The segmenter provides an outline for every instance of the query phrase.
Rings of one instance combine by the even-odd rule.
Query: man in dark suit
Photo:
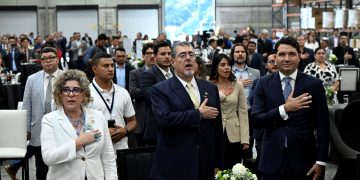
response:
[[[223,137],[222,122],[220,110],[220,102],[218,88],[210,82],[194,78],[194,73],[195,55],[190,44],[186,42],[182,42],[175,45],[172,52],[173,64],[175,71],[175,75],[171,78],[155,85],[151,90],[152,109],[159,127],[159,133],[157,147],[151,173],[151,178],[159,180],[184,180],[214,179],[214,172],[223,167]]]
[[[34,59],[35,59],[35,55],[34,50],[29,48],[30,43],[30,39],[29,39],[26,37],[22,38],[21,39],[21,51],[20,49],[21,55],[21,62],[29,62],[29,60]]]
[[[145,124],[144,141],[147,146],[155,146],[156,144],[158,128],[157,124],[156,124],[154,115],[152,112],[151,105],[152,105],[149,94],[150,94],[150,90],[154,85],[171,77],[173,73],[170,68],[171,64],[171,48],[169,44],[163,41],[156,43],[154,48],[154,52],[156,63],[152,68],[150,68],[142,73],[140,83],[141,92],[143,95],[146,103],[145,110]]]
[[[14,36],[10,36],[8,39],[9,46],[6,51],[4,59],[5,66],[14,73],[21,72],[21,62],[22,56],[20,51],[16,42],[16,38]]]
[[[324,170],[324,166],[328,160],[329,134],[329,123],[328,110],[325,96],[325,92],[321,80],[302,73],[297,68],[300,61],[299,54],[299,46],[295,39],[289,38],[284,38],[279,41],[275,48],[276,52],[276,64],[279,69],[279,72],[260,78],[257,83],[252,109],[253,123],[256,127],[263,128],[264,132],[260,156],[259,169],[262,173],[262,179],[266,180],[271,179],[289,179],[293,180],[318,179]]]
[[[156,62],[155,63],[154,52],[154,46],[152,43],[148,43],[143,46],[142,53],[144,64],[143,66],[137,69],[130,71],[129,76],[129,93],[131,97],[133,100],[134,107],[136,114],[137,126],[134,132],[136,136],[136,142],[138,147],[142,147],[145,146],[143,139],[145,124],[145,102],[143,94],[141,92],[140,86],[141,74],[145,71],[153,66]]]
[[[249,55],[249,59],[248,66],[258,70],[260,71],[260,75],[263,76],[265,73],[263,58],[261,54],[255,52],[256,48],[256,43],[252,41],[250,41],[247,46],[248,53]]]
[[[259,37],[257,41],[257,52],[260,54],[264,57],[273,50],[272,43],[273,42],[269,39],[268,38],[268,31],[265,29],[263,29],[259,35]]]
[[[333,53],[338,59],[335,64],[339,64],[352,65],[359,67],[359,62],[354,53],[353,48],[352,48],[347,45],[348,41],[348,37],[346,32],[342,32],[340,35],[339,46],[338,46],[333,49]]]
[[[119,86],[129,91],[129,75],[130,71],[135,69],[132,65],[128,63],[126,51],[125,49],[121,47],[122,48],[116,48],[113,57],[115,61],[115,66],[113,82]]]

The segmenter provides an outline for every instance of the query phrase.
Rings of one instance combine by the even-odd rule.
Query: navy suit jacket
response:
[[[151,91],[152,110],[156,117],[156,121],[159,127],[158,142],[151,174],[152,178],[167,180],[171,179],[176,180],[183,180],[214,179],[214,168],[223,168],[223,147],[224,143],[222,126],[221,111],[216,119],[202,119],[199,110],[195,108],[188,93],[177,77],[173,77],[154,86]],[[207,106],[215,107],[220,111],[220,101],[218,89],[215,85],[203,80],[198,79],[197,82],[201,98],[201,103],[204,99],[205,93],[209,96]]]
[[[288,161],[295,172],[306,174],[317,161],[327,162],[328,157],[329,137],[329,118],[327,105],[322,81],[318,79],[300,72],[298,72],[295,84],[294,98],[304,93],[309,93],[312,97],[312,102],[309,108],[300,110],[295,112],[288,112],[288,119],[284,121],[281,117],[279,111],[279,106],[285,103],[279,74],[278,72],[270,75],[261,77],[258,81],[255,90],[254,102],[252,107],[253,123],[255,127],[264,128],[264,132],[260,156],[259,168],[262,172],[272,174],[278,173],[284,162],[285,138],[287,138],[287,149],[286,147]],[[316,139],[314,132],[316,132]]]
[[[17,48],[16,47],[14,52],[15,52],[14,56],[15,62],[17,69],[18,72],[22,72],[21,61],[21,60],[23,57],[19,49]],[[11,61],[11,51],[9,51],[9,52],[4,58],[4,63],[6,67],[10,70],[11,70],[13,69],[13,65]]]
[[[153,114],[151,106],[152,104],[150,98],[150,91],[153,86],[158,83],[167,79],[165,77],[162,73],[158,66],[154,65],[149,69],[143,72],[141,76],[140,82],[140,86],[141,92],[144,97],[146,106],[145,107],[145,124],[144,139],[147,140],[156,140],[157,138],[158,127],[156,123],[155,122],[155,118]]]

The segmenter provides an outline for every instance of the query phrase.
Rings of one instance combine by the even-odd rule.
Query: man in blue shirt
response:
[[[113,57],[115,61],[115,74],[113,80],[114,83],[127,90],[129,90],[129,72],[135,68],[128,63],[127,61],[127,57],[125,49],[121,47],[122,48],[116,48]]]

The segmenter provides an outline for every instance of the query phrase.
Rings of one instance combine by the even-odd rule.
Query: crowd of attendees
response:
[[[28,122],[40,123],[29,127],[30,139],[40,138],[40,132],[33,132],[33,126],[40,126],[43,118],[43,131],[50,135],[58,133],[53,131],[53,126],[58,126],[50,120],[59,116],[55,111],[66,114],[77,132],[74,137],[64,140],[59,139],[57,134],[53,140],[41,133],[42,151],[35,148],[40,147],[40,140],[29,144],[31,151],[41,151],[44,159],[34,153],[26,157],[36,156],[36,167],[50,166],[48,176],[57,177],[57,171],[65,172],[64,167],[58,164],[78,158],[80,148],[86,155],[85,146],[101,140],[104,146],[91,148],[103,148],[107,151],[95,155],[113,158],[110,154],[114,153],[108,146],[111,138],[114,150],[139,147],[156,146],[159,128],[154,113],[150,92],[153,86],[175,75],[173,64],[174,59],[171,41],[162,33],[150,41],[148,36],[138,32],[133,43],[132,51],[136,50],[136,40],[143,40],[142,57],[140,61],[133,59],[130,52],[126,52],[123,43],[126,37],[119,32],[111,36],[100,34],[94,39],[86,33],[74,32],[70,38],[64,37],[61,31],[43,37],[32,33],[28,35],[2,35],[0,45],[0,70],[2,74],[22,72],[21,63],[36,63],[41,65],[44,70],[39,77],[44,78],[44,82],[37,82],[30,76],[25,86],[24,108],[28,110]],[[194,54],[189,52],[179,58],[194,58],[194,73],[197,78],[209,81],[218,87],[224,137],[225,167],[230,168],[236,163],[253,157],[254,138],[261,141],[251,122],[253,118],[251,114],[254,82],[261,77],[277,71],[274,52],[276,44],[280,39],[288,37],[287,31],[283,33],[283,37],[279,38],[275,30],[269,35],[268,31],[264,29],[257,35],[251,30],[245,30],[232,37],[221,28],[218,33],[211,31],[209,36],[205,40],[202,34],[193,35],[191,39],[187,35],[184,40],[191,45],[193,49],[198,49]],[[299,60],[298,70],[322,80],[325,86],[331,86],[334,91],[338,91],[340,79],[335,66],[341,64],[359,66],[359,62],[353,50],[348,44],[348,33],[335,31],[333,36],[319,39],[313,31],[295,37],[299,46]],[[48,74],[54,74],[55,79],[63,82],[54,81],[53,97],[55,105],[51,105],[50,115],[40,111],[39,122],[35,122],[30,113],[35,111],[31,105],[34,94],[30,93],[30,82],[40,86],[43,93],[52,79],[45,80]],[[113,124],[108,124],[108,130],[99,124],[100,131],[93,131],[81,136],[82,125],[86,124],[88,113],[97,116],[105,121],[115,120]],[[115,163],[107,158],[101,162],[112,171],[106,170],[105,173],[80,175],[81,178],[104,177],[115,178],[114,169]],[[8,173],[13,179],[22,162],[16,161],[5,167]],[[76,143],[72,145],[67,144],[67,148],[74,147],[74,151],[68,149],[56,147],[52,141],[59,141],[65,144],[76,138]],[[43,172],[37,170],[37,179],[44,179],[48,170],[42,169]],[[87,98],[86,102],[75,98],[84,92],[88,92],[81,98]],[[333,61],[329,58],[332,53],[337,57],[337,62]],[[60,155],[67,155],[66,157],[55,159],[51,157]],[[94,112],[82,107],[96,109],[102,113]],[[102,137],[91,138],[95,134],[102,134]],[[74,98],[71,102],[64,100],[70,97]],[[54,67],[47,67],[52,63],[56,63]],[[45,92],[39,96],[47,98]],[[96,165],[90,165],[92,169],[97,169]],[[77,105],[72,107],[72,101]],[[80,160],[77,167],[81,167]],[[41,127],[36,129],[41,132]]]

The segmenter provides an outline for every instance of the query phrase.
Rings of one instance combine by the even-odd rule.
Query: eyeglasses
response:
[[[53,62],[56,58],[56,56],[50,56],[48,57],[41,57],[40,61],[41,60],[42,61],[46,61]]]
[[[125,58],[127,56],[125,55],[118,55],[115,57],[121,58]]]
[[[180,53],[176,56],[183,60],[186,59],[187,56],[189,56],[191,60],[192,59],[195,58],[195,54],[193,52],[185,53],[187,52],[182,52]]]
[[[275,64],[277,63],[273,60],[270,60],[266,63],[274,65]]]
[[[67,87],[61,89],[62,94],[67,95],[69,96],[71,92],[76,96],[82,93],[83,91],[82,89],[78,87],[73,87],[75,88],[71,89]]]
[[[153,52],[145,52],[145,55],[153,55],[155,53]]]

